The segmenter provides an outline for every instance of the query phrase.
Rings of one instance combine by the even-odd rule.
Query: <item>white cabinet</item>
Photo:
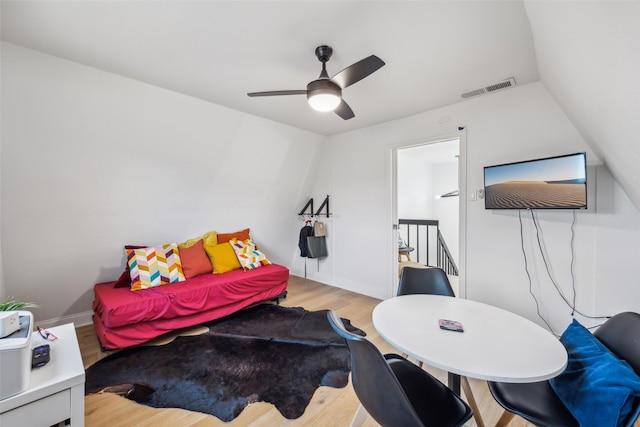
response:
[[[59,339],[55,341],[47,341],[51,348],[50,353],[51,361],[42,367],[33,369],[31,373],[29,387],[23,392],[0,401],[0,427],[34,427],[51,426],[70,418],[72,427],[84,427],[84,392],[85,372],[73,323],[60,326],[49,329]]]

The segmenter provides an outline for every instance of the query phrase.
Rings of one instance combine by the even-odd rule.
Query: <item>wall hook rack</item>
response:
[[[308,215],[312,216],[314,215],[313,208],[313,198],[310,198],[306,205],[303,208],[298,214],[299,215]],[[306,211],[309,207],[309,212],[306,212]]]
[[[326,215],[327,219],[331,215],[329,207],[329,195],[327,195],[317,211],[316,210],[314,214],[314,209],[313,198],[310,198],[309,200],[298,214],[299,215],[307,215],[313,217],[314,215],[317,216]],[[323,214],[322,212],[324,208],[326,210]],[[307,209],[309,210],[307,213]]]
[[[326,207],[326,212],[325,212],[327,219],[330,215],[329,202],[329,195],[327,195],[323,202],[315,214],[316,216],[320,216],[323,209]]]

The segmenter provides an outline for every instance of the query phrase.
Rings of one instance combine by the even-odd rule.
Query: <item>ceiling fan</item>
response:
[[[385,62],[376,56],[372,55],[359,61],[344,69],[330,79],[326,69],[326,64],[332,56],[333,50],[330,46],[322,45],[315,48],[315,54],[323,66],[319,78],[309,83],[306,90],[289,90],[258,92],[247,93],[248,97],[293,95],[306,95],[310,106],[318,111],[333,111],[344,120],[349,120],[355,116],[351,108],[342,98],[342,90],[351,85],[363,79],[384,66]]]

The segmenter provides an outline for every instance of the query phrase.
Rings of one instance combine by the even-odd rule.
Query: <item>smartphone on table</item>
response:
[[[444,330],[446,330],[458,332],[464,332],[464,329],[462,324],[458,321],[443,319],[439,319],[438,324],[439,322],[439,327]]]

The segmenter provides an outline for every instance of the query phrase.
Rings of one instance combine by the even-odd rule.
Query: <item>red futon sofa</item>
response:
[[[284,266],[270,263],[257,268],[249,269],[240,268],[218,274],[201,274],[176,283],[133,291],[129,286],[123,287],[118,286],[116,281],[99,283],[94,286],[93,319],[94,327],[103,348],[110,349],[124,348],[142,343],[176,329],[192,326],[226,316],[253,304],[285,297],[290,271]]]

